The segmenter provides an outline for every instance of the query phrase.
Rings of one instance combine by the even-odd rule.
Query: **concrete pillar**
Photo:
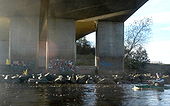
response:
[[[47,50],[45,50],[49,47],[46,47],[48,42],[47,43],[48,28],[48,24],[47,26],[49,11],[48,13],[49,5],[49,0],[41,0],[41,4],[40,15],[41,16],[40,19],[40,30],[39,45],[39,69],[42,71],[44,71],[46,68]]]
[[[42,71],[45,70],[46,64],[46,57],[47,53],[45,52],[47,52],[47,48],[49,48],[45,46],[47,46],[47,37],[48,33],[47,30],[48,32],[47,24],[47,20],[46,20],[43,25],[42,28],[42,30],[40,31],[39,46],[39,67]]]
[[[16,16],[11,18],[10,29],[10,54],[11,62],[18,61],[23,61],[27,64],[33,64],[33,67],[35,67],[37,63],[39,42],[39,18],[38,16],[32,17],[34,16],[23,17],[25,16]]]
[[[75,61],[76,56],[76,52],[75,37],[75,22],[74,20],[64,19],[57,19],[49,18],[48,21],[48,35],[47,40],[48,38],[48,44],[47,48],[48,52],[48,59],[56,58],[63,59],[71,60]]]
[[[98,69],[98,73],[101,74],[105,74],[110,75],[114,73],[118,73],[123,72],[124,68],[124,58],[123,60],[124,54],[124,25],[123,23],[115,22],[99,21],[101,22],[98,22],[97,34],[96,39],[96,65]]]
[[[6,61],[6,59],[9,59],[9,19],[6,17],[0,17],[0,66],[1,64],[4,65]]]

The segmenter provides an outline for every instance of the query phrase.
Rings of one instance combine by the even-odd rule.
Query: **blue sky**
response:
[[[170,0],[150,0],[136,12],[125,22],[125,27],[130,23],[134,21],[135,20],[141,19],[145,17],[149,17],[153,19],[152,31],[151,38],[150,38],[148,43],[146,45],[145,43],[145,48],[147,51],[149,57],[152,63],[153,62],[161,62],[165,64],[170,64]],[[89,35],[88,34],[87,39],[95,44],[95,33],[93,33]]]

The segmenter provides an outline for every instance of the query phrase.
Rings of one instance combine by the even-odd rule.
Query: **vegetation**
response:
[[[84,38],[80,38],[80,39],[76,41],[77,50],[77,54],[84,55],[89,55],[90,54],[95,55],[95,48],[90,45],[92,44],[88,41],[87,41],[86,37],[82,37]]]
[[[78,53],[77,58],[76,65],[84,65],[89,66],[93,65],[94,66],[95,61],[94,63],[95,57],[95,48],[90,45],[92,44],[88,41],[87,41],[86,37],[82,37],[84,38],[80,38],[80,39],[76,41],[77,51],[77,55]]]
[[[130,54],[126,59],[125,57],[125,67],[130,71],[135,71],[142,72],[145,67],[146,64],[150,62],[150,59],[149,61],[148,56],[146,50],[142,47],[141,46],[135,51],[131,52],[131,56]]]
[[[146,51],[143,47],[144,44],[148,41],[151,31],[152,19],[148,18],[144,18],[144,19],[137,21],[135,21],[126,28],[125,33],[125,66],[128,70],[135,71],[142,71],[143,68],[144,70],[145,65],[151,61],[148,58],[147,52]]]

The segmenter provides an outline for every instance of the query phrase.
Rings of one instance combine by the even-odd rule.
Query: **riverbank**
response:
[[[25,83],[42,84],[46,84],[50,83],[51,84],[136,84],[140,83],[144,84],[148,83],[149,80],[153,80],[156,79],[156,76],[149,73],[143,74],[125,74],[117,75],[117,74],[110,76],[92,75],[83,75],[77,74],[67,75],[57,74],[43,73],[39,73],[37,74],[26,74],[28,75],[20,74],[22,75],[16,74],[15,75],[9,74],[1,74],[0,77],[0,82],[15,83]],[[170,79],[169,75],[162,75],[162,79],[163,77],[165,80],[165,84],[170,84]]]

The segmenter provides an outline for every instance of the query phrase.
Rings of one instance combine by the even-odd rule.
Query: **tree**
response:
[[[140,71],[144,68],[146,64],[150,62],[150,59],[149,61],[148,56],[146,51],[143,47],[143,43],[144,45],[148,40],[151,33],[151,31],[152,19],[148,18],[144,18],[144,19],[138,21],[134,21],[133,23],[129,25],[125,31],[125,67],[126,67],[130,70],[136,70]]]
[[[77,53],[80,54],[84,55],[87,54],[91,54],[95,55],[95,48],[93,47],[91,47],[91,43],[88,41],[87,41],[86,37],[82,37],[84,38],[80,38],[80,39],[76,41],[77,49]]]
[[[132,52],[130,56],[129,55],[127,59],[125,59],[125,66],[130,70],[135,70],[136,72],[136,70],[140,72],[144,70],[142,69],[145,68],[146,64],[150,62],[149,57],[148,59],[148,55],[145,49],[141,46],[137,49],[137,50]]]
[[[131,56],[132,51],[136,51],[134,50],[138,48],[148,41],[149,36],[151,32],[152,19],[150,18],[144,18],[144,19],[137,21],[135,21],[126,28],[125,33],[125,58],[127,58],[130,54]]]

